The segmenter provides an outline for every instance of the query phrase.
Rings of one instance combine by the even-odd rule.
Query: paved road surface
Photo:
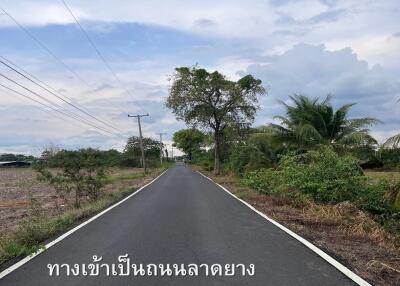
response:
[[[351,281],[310,250],[230,196],[212,182],[179,163],[145,189],[115,208],[98,218],[0,280],[0,285],[24,286],[31,285],[45,286],[54,285],[199,285],[318,285],[355,285]],[[128,253],[132,263],[208,263],[234,263],[255,264],[256,276],[210,277],[203,275],[196,277],[124,277],[120,278],[102,277],[49,277],[47,263],[67,263],[71,265],[75,263],[90,263],[94,254],[104,257],[102,262],[116,262],[118,255]]]

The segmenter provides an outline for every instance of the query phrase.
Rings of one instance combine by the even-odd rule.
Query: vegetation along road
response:
[[[0,285],[166,285],[326,285],[354,285],[353,282],[330,264],[308,248],[231,196],[211,181],[182,164],[178,164],[168,170],[156,180],[138,193],[73,233],[50,248],[21,266],[0,280]],[[118,264],[118,256],[129,254],[130,264],[143,264],[146,270],[146,276],[112,276],[112,267],[108,277],[104,264]],[[184,265],[184,269],[191,264],[201,265],[198,275],[190,276],[188,271],[185,275],[160,275],[160,268],[149,277],[147,270],[148,264],[164,265],[172,268]],[[66,263],[70,266],[87,264],[87,272],[92,271],[90,264],[94,259],[99,261],[100,269],[99,276],[82,275],[74,276],[72,270],[68,277]],[[235,264],[236,271],[234,276],[226,276],[225,265]],[[50,265],[60,265],[59,276],[49,275]],[[216,264],[221,264],[224,268],[220,276]],[[207,277],[205,264],[211,267]],[[243,276],[241,263],[247,270]],[[254,264],[254,275],[252,275],[252,264]],[[119,267],[115,269],[119,274]],[[215,271],[211,272],[212,265]]]

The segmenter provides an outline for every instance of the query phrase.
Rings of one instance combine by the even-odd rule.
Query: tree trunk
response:
[[[213,170],[214,175],[219,175],[220,173],[220,136],[219,131],[215,131],[214,136],[214,172]]]

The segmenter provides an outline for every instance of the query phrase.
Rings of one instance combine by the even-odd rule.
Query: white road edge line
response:
[[[357,284],[361,286],[373,286],[360,277],[345,266],[323,251],[313,244],[276,221],[268,217],[268,216],[261,212],[245,201],[239,198],[224,187],[205,175],[199,171],[197,171],[198,173],[218,186],[230,195],[244,204],[252,210],[276,226],[300,242],[317,254]]]
[[[158,179],[168,171],[167,169],[154,179],[150,182],[143,186],[133,193],[104,210],[82,223],[45,245],[43,248],[17,262],[1,272],[0,275],[0,279],[17,269],[27,262],[40,254],[45,251],[49,248],[67,237],[78,230],[91,222],[109,211],[127,200],[137,194],[142,190],[154,182]]]

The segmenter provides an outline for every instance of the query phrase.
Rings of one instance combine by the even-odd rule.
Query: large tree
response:
[[[236,81],[229,80],[223,75],[217,71],[212,72],[196,67],[184,67],[176,68],[174,73],[171,78],[172,82],[169,96],[166,101],[166,106],[171,109],[178,119],[183,120],[189,125],[194,126],[199,126],[207,130],[212,130],[214,139],[214,174],[220,174],[220,149],[224,131],[227,127],[236,125],[249,126],[254,120],[255,113],[259,109],[258,100],[258,96],[265,94],[265,90],[260,81],[249,74]]]
[[[364,146],[377,143],[375,139],[370,135],[367,127],[379,122],[377,119],[368,117],[362,118],[354,118],[350,119],[348,115],[350,108],[355,104],[345,104],[335,111],[330,102],[330,95],[321,101],[317,98],[311,98],[301,95],[296,95],[291,97],[293,104],[291,105],[281,102],[286,109],[286,116],[276,116],[275,118],[281,121],[281,125],[275,124],[270,124],[269,128],[275,138],[286,144],[305,149],[319,145],[332,145],[338,147],[355,147]]]
[[[179,149],[186,153],[190,161],[193,159],[193,155],[201,152],[201,148],[204,144],[206,137],[206,135],[198,129],[191,128],[189,129],[183,129],[178,131],[174,133],[173,137],[174,145]]]
[[[125,158],[126,164],[139,166],[139,165],[143,166],[143,163],[141,159],[140,138],[136,136],[131,136],[133,137],[129,137],[123,153]],[[163,146],[162,142],[144,136],[143,141],[143,145],[145,156],[146,163],[151,160],[159,159],[160,155],[160,151],[162,150]]]

